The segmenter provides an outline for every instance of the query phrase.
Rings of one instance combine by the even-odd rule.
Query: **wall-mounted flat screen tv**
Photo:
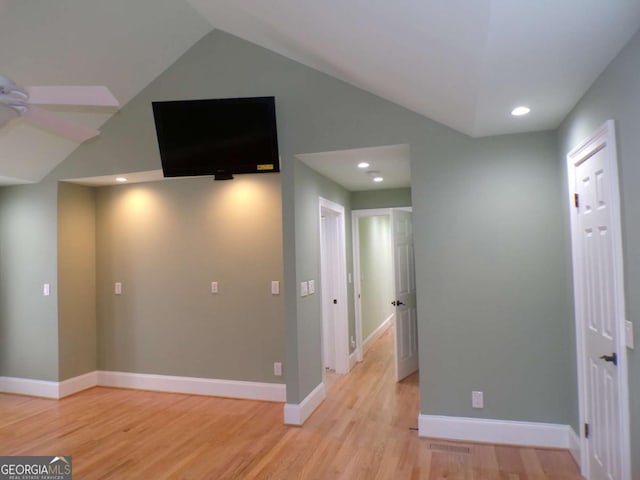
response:
[[[152,102],[153,111],[164,177],[214,175],[218,179],[232,178],[232,174],[280,172],[274,97],[190,100]]]

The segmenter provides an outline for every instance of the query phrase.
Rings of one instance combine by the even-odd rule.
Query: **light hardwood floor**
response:
[[[186,395],[148,392],[97,387],[58,401],[0,394],[0,455],[73,455],[74,479],[299,479],[556,480],[577,480],[582,478],[567,451],[475,444],[452,443],[417,437],[418,394],[417,375],[396,385],[392,375],[392,337],[390,332],[379,339],[360,364],[347,376],[328,375],[329,397],[301,428],[283,426],[283,404]]]

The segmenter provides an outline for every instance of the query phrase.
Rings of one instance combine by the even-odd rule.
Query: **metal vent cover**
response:
[[[436,443],[432,443],[428,446],[430,450],[439,451],[447,453],[464,454],[470,454],[471,452],[470,447],[457,445],[443,444]]]

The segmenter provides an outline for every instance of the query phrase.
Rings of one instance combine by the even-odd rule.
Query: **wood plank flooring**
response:
[[[283,426],[283,404],[97,387],[58,401],[0,394],[0,455],[73,455],[74,479],[318,479],[535,480],[582,480],[572,458],[567,451],[475,444],[454,443],[418,437],[415,429],[419,410],[417,375],[397,384],[393,381],[392,336],[390,331],[379,339],[360,364],[347,376],[328,375],[329,397],[302,428]]]

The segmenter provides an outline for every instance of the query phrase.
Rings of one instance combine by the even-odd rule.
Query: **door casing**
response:
[[[592,136],[575,147],[567,156],[568,184],[572,205],[576,182],[575,166],[604,148],[608,148],[606,158],[610,178],[617,180],[608,184],[611,196],[611,233],[613,254],[614,286],[615,293],[617,334],[616,347],[618,358],[617,378],[620,422],[618,435],[622,465],[621,480],[631,480],[630,463],[629,400],[628,396],[627,365],[625,334],[625,310],[620,207],[614,120],[609,120],[595,132]],[[580,281],[583,276],[579,239],[577,210],[571,207],[571,231],[574,291],[579,402],[580,430],[582,430],[586,420],[588,395],[587,389],[586,352],[585,344],[586,338],[584,323],[580,315],[583,299]],[[587,440],[583,430],[580,436],[581,458],[581,471],[588,477],[588,468],[589,462]]]

